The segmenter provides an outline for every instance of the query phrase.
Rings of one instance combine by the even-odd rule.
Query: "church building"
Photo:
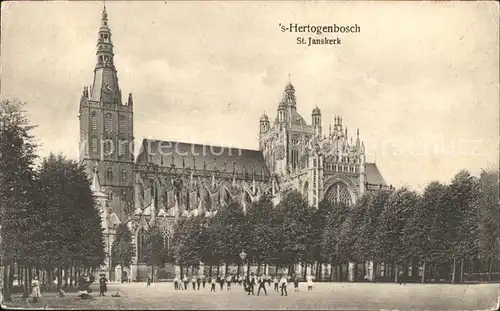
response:
[[[341,116],[336,116],[334,122],[326,131],[323,127],[321,110],[316,106],[306,119],[298,111],[300,104],[297,100],[296,89],[290,82],[285,87],[281,99],[277,105],[274,120],[264,113],[254,126],[259,133],[259,150],[236,149],[185,142],[155,140],[144,138],[135,158],[134,133],[134,107],[141,108],[140,103],[134,103],[132,93],[123,96],[119,86],[111,31],[108,24],[108,15],[104,7],[98,34],[96,60],[93,83],[88,87],[84,87],[79,107],[80,133],[80,162],[85,168],[92,181],[92,189],[102,213],[102,221],[108,255],[110,253],[116,227],[121,223],[126,223],[132,232],[137,251],[132,268],[123,268],[126,278],[147,277],[151,273],[143,259],[144,232],[154,225],[159,226],[164,234],[165,243],[169,243],[174,222],[181,217],[200,215],[212,217],[231,202],[240,202],[245,212],[264,194],[270,195],[275,205],[279,203],[287,191],[294,189],[302,193],[313,209],[323,199],[352,205],[364,192],[382,189],[391,191],[392,187],[387,185],[375,164],[366,162],[365,147],[356,129],[354,137],[350,137]],[[109,255],[102,271],[111,279],[119,279],[118,274],[111,270]]]

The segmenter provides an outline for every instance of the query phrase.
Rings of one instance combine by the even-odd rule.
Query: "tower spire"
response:
[[[97,49],[96,55],[97,57],[94,73],[94,81],[91,90],[90,99],[94,101],[116,104],[121,104],[121,94],[118,85],[118,80],[116,70],[114,63],[114,56],[112,38],[112,34],[108,24],[108,15],[105,1],[103,1],[103,7],[101,17],[101,24],[98,32]]]
[[[102,20],[102,26],[107,26],[107,16],[106,5],[105,0],[103,0],[103,6],[102,17],[101,22]]]

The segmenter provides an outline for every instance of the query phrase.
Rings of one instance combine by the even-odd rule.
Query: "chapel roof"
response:
[[[366,176],[366,181],[370,184],[378,185],[381,184],[384,186],[387,186],[386,182],[383,177],[375,163],[366,163],[366,172],[365,170]]]

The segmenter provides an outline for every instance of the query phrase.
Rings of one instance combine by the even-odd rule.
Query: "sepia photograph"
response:
[[[0,301],[3,309],[150,310],[498,310],[500,299],[500,148],[500,74],[499,3],[494,1],[93,1],[3,1],[1,7],[0,202]]]

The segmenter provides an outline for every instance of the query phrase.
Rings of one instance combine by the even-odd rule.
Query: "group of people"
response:
[[[224,290],[224,286],[225,284],[227,292],[231,290],[231,285],[236,283],[241,286],[248,295],[254,295],[255,288],[258,284],[257,293],[259,296],[262,290],[265,295],[267,295],[266,283],[269,288],[274,283],[274,291],[283,296],[288,296],[287,287],[289,282],[294,283],[294,291],[298,293],[299,287],[299,279],[297,276],[289,277],[283,275],[278,279],[277,275],[273,278],[268,275],[253,275],[245,277],[241,275],[216,276],[209,279],[204,275],[193,276],[189,277],[185,275],[181,278],[179,276],[175,276],[174,281],[174,286],[175,290],[188,290],[190,286],[194,290],[200,290],[201,287],[205,288],[207,283],[210,283],[210,292],[216,292],[216,285],[219,284],[220,291]],[[308,290],[312,290],[314,277],[310,275],[306,276]]]

